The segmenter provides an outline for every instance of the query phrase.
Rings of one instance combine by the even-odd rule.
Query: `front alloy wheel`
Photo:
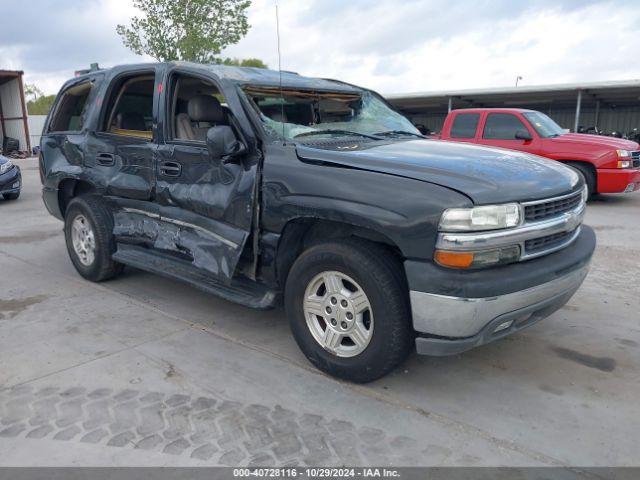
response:
[[[370,301],[361,286],[353,279],[347,275],[336,271],[325,271],[315,276],[309,284],[305,292],[303,305],[307,326],[314,338],[323,348],[339,357],[353,357],[363,352],[370,343],[374,326],[374,319]]]
[[[317,368],[332,375],[359,383],[370,382],[385,375],[396,367],[412,349],[414,334],[412,329],[407,286],[400,258],[386,246],[355,238],[342,238],[310,247],[297,258],[288,274],[285,287],[285,307],[294,338],[305,355]]]

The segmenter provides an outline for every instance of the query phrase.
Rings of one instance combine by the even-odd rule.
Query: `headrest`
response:
[[[119,124],[121,129],[127,130],[140,131],[145,131],[147,130],[145,121],[143,115],[137,112],[122,112]]]
[[[216,97],[205,95],[199,95],[190,99],[188,103],[188,114],[191,120],[195,122],[200,122],[219,123],[224,121],[224,110]]]

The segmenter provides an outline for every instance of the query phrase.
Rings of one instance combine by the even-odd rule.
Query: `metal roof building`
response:
[[[583,83],[461,90],[396,94],[386,95],[387,100],[404,113],[416,124],[422,124],[433,131],[439,131],[448,112],[453,109],[477,107],[502,107],[525,108],[542,111],[550,116],[563,127],[576,131],[580,126],[585,128],[594,127],[609,132],[629,132],[636,128],[640,129],[640,80]]]
[[[19,144],[18,150],[31,150],[30,143],[28,122],[23,83],[23,71],[0,70],[0,144],[4,149],[5,138],[13,138],[18,140]]]

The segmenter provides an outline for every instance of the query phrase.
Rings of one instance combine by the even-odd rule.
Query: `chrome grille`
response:
[[[578,207],[582,200],[582,194],[581,190],[569,195],[547,201],[533,202],[525,205],[524,210],[525,222],[532,222],[539,221],[562,214],[562,213],[570,211]]]

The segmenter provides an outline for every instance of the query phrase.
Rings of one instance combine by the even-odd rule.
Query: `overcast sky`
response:
[[[225,56],[262,58],[271,68],[278,68],[274,5],[279,4],[283,69],[296,71],[306,75],[336,78],[389,93],[465,88],[512,86],[519,74],[523,85],[640,78],[640,59],[637,46],[640,22],[640,1],[552,0],[525,1],[509,0],[254,0],[249,13],[250,31],[242,41],[224,52]],[[117,23],[126,23],[135,12],[129,0],[3,0],[0,24],[0,68],[25,70],[27,82],[36,84],[47,93],[54,93],[74,71],[97,61],[103,66],[140,61],[141,57],[126,51],[115,31]]]

